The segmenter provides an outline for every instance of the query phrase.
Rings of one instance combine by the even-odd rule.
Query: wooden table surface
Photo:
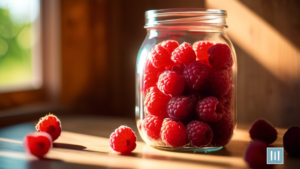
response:
[[[0,129],[0,169],[24,169],[31,168],[35,169],[68,168],[74,169],[81,168],[87,169],[96,168],[157,168],[187,169],[197,168],[248,168],[243,158],[243,154],[250,140],[247,126],[238,126],[230,143],[220,151],[208,153],[193,153],[175,152],[158,150],[146,145],[138,135],[137,148],[129,155],[121,155],[111,150],[108,144],[108,139],[111,132],[121,125],[127,125],[137,132],[137,130],[134,119],[119,118],[92,116],[64,116],[60,118],[62,122],[63,131],[59,139],[55,141],[53,147],[47,155],[45,159],[38,159],[25,153],[23,147],[22,141],[25,135],[35,130],[34,127],[34,122],[30,122],[6,127]],[[284,165],[277,165],[273,168],[300,168],[300,158],[294,158],[284,154]],[[278,129],[278,139],[272,144],[276,147],[282,147],[282,137],[286,129]]]

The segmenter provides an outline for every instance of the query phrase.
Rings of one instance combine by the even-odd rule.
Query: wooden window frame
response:
[[[4,93],[0,93],[0,118],[16,114],[23,113],[29,113],[34,111],[32,110],[38,110],[42,111],[44,106],[45,111],[49,110],[49,107],[59,107],[60,87],[60,20],[60,1],[56,0],[46,1],[40,0],[40,41],[41,51],[39,56],[40,60],[38,60],[41,65],[42,83],[41,87],[37,89],[31,88],[27,88],[23,90],[15,91],[9,91]]]

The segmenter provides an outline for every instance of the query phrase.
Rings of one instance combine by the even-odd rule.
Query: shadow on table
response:
[[[79,145],[72,144],[60,143],[53,143],[53,148],[61,148],[66,149],[79,150],[83,150],[87,148],[87,147]]]

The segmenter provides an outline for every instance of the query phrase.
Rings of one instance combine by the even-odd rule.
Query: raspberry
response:
[[[177,73],[178,74],[182,75],[184,70],[185,66],[184,64],[179,64],[181,65],[173,66],[170,70]]]
[[[145,131],[145,132],[149,138],[154,139],[159,139],[160,137],[160,133],[163,121],[163,118],[162,118],[155,116],[150,115],[148,116],[144,119],[143,127]]]
[[[115,129],[115,131],[110,135],[109,144],[112,149],[117,152],[124,153],[129,153],[135,149],[136,145],[136,136],[132,129],[126,126],[120,126],[119,128]]]
[[[300,127],[298,126],[291,126],[286,132],[283,137],[283,145],[286,152],[291,156],[293,156],[300,157]]]
[[[193,103],[188,97],[184,96],[174,96],[176,97],[172,97],[168,104],[167,112],[171,120],[178,121],[186,122],[192,114],[193,110]]]
[[[36,130],[40,132],[46,132],[51,135],[52,139],[52,141],[54,141],[60,136],[61,132],[62,129],[60,120],[54,115],[53,114],[49,114],[44,117],[42,117],[36,125]]]
[[[151,87],[145,98],[144,105],[146,108],[149,114],[161,117],[167,117],[167,105],[171,97],[163,94],[157,87]]]
[[[271,168],[274,166],[272,165],[265,164],[267,163],[267,153],[266,153],[268,145],[265,143],[261,141],[254,141],[249,144],[245,152],[244,156],[244,160],[248,163],[249,167],[254,168],[259,168],[263,169],[267,168]]]
[[[217,147],[221,146],[225,146],[230,140],[233,133],[233,124],[232,120],[231,115],[230,113],[224,113],[222,119],[217,122],[214,122],[209,124],[211,128],[213,131],[213,139],[210,145],[211,146]]]
[[[193,90],[198,91],[202,88],[211,71],[211,68],[208,66],[203,64],[199,61],[196,61],[185,67],[183,74],[184,79],[188,87]]]
[[[229,90],[232,85],[232,81],[230,81],[228,74],[229,73],[225,70],[220,70],[222,71],[217,71],[210,74],[209,78],[207,79],[206,90],[207,94],[210,95],[220,97],[220,96],[224,96]]]
[[[173,121],[169,119],[165,119],[163,123],[161,133],[162,141],[167,145],[171,147],[181,147],[187,144],[187,134],[185,126],[180,122]]]
[[[174,96],[181,94],[183,92],[185,83],[183,78],[178,74],[175,72],[170,71],[166,71],[161,74],[160,73],[159,79],[157,85],[158,89],[162,92],[167,95]]]
[[[153,67],[152,63],[148,60],[147,60],[145,69],[144,78],[144,91],[145,91],[151,87],[154,86],[156,86],[156,84],[158,80],[159,75],[165,70],[163,66],[162,68],[157,68]]]
[[[197,147],[202,147],[207,145],[211,143],[213,137],[213,133],[209,125],[205,123],[198,121],[195,120],[191,122],[187,125],[187,130],[188,138],[192,146]]]
[[[183,63],[187,66],[188,65],[192,62],[196,60],[196,55],[194,51],[191,46],[187,43],[183,43],[173,51],[172,54],[171,58],[175,64],[175,65],[179,65],[179,64]]]
[[[215,44],[214,42],[206,41],[198,41],[193,44],[193,48],[196,53],[197,60],[201,61],[204,64],[210,65],[209,62],[208,57],[209,59],[208,49],[214,45]]]
[[[208,52],[209,54],[209,59],[208,59],[210,64],[214,69],[218,70],[222,68],[226,63],[233,62],[230,60],[232,60],[230,48],[225,44],[221,44],[219,43],[209,48]]]
[[[219,104],[219,102],[217,98],[213,97],[207,97],[201,101],[198,102],[197,107],[197,113],[198,117],[201,121],[208,122],[215,122],[219,121],[222,117],[223,113],[222,104]]]
[[[36,132],[25,136],[24,143],[24,147],[26,151],[27,152],[39,158],[41,158],[46,154],[47,154],[50,149],[52,146],[52,139],[50,135],[48,133],[44,132]]]
[[[161,46],[165,48],[171,55],[172,53],[179,45],[177,41],[173,40],[166,40],[168,41],[163,41],[161,44]]]
[[[150,59],[152,63],[153,66],[157,68],[167,67],[171,67],[173,64],[172,60],[171,59],[171,55],[165,48],[160,45],[156,45],[151,51],[151,54]]]
[[[252,140],[260,140],[266,142],[268,144],[270,144],[274,142],[277,138],[277,132],[275,128],[270,124],[266,121],[262,119],[260,119],[255,122],[254,123],[249,131],[250,136]]]

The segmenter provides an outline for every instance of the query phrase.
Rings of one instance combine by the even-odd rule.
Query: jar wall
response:
[[[147,35],[138,53],[136,69],[136,119],[139,132],[144,141],[148,144],[155,147],[163,149],[173,149],[181,151],[197,151],[195,150],[204,151],[213,151],[219,149],[228,143],[236,125],[236,85],[237,65],[235,52],[231,42],[227,36],[224,27],[198,27],[190,28],[186,27],[185,29],[164,29],[147,28]],[[149,85],[145,87],[145,72],[147,65],[145,65],[151,63],[151,50],[157,45],[169,40],[173,40],[177,41],[179,45],[185,42],[192,46],[200,41],[208,41],[217,44],[224,44],[229,47],[233,64],[228,68],[228,79],[225,83],[230,83],[230,89],[223,95],[214,94],[214,92],[207,92],[205,87],[200,87],[203,89],[197,90],[192,89],[185,83],[184,91],[176,96],[177,97],[181,96],[186,97],[192,93],[198,93],[202,96],[193,107],[193,117],[187,121],[181,122],[186,128],[190,121],[196,120],[208,124],[213,131],[214,135],[210,144],[199,146],[193,146],[187,135],[187,142],[182,146],[176,146],[167,143],[168,141],[162,138],[162,129],[160,129],[159,138],[157,136],[153,137],[148,135],[150,134],[152,129],[148,129],[151,124],[147,124],[145,118],[152,116],[154,114],[149,112],[147,108],[147,103],[145,103],[146,95],[150,93]],[[197,116],[197,105],[207,97],[215,97],[222,106],[228,107],[218,111],[223,117],[219,120],[215,122],[208,122]],[[180,121],[170,117],[167,110],[167,116],[159,117],[161,119],[175,121]],[[174,71],[169,67],[164,69],[164,71]],[[152,83],[152,88],[156,88],[158,86]],[[227,126],[226,128],[220,128],[221,124]],[[188,65],[183,64],[185,70]],[[184,76],[181,71],[180,76]],[[175,96],[170,95],[171,99]],[[218,71],[214,69],[214,73]],[[211,78],[213,75],[209,75]],[[165,95],[169,95],[163,92]]]

